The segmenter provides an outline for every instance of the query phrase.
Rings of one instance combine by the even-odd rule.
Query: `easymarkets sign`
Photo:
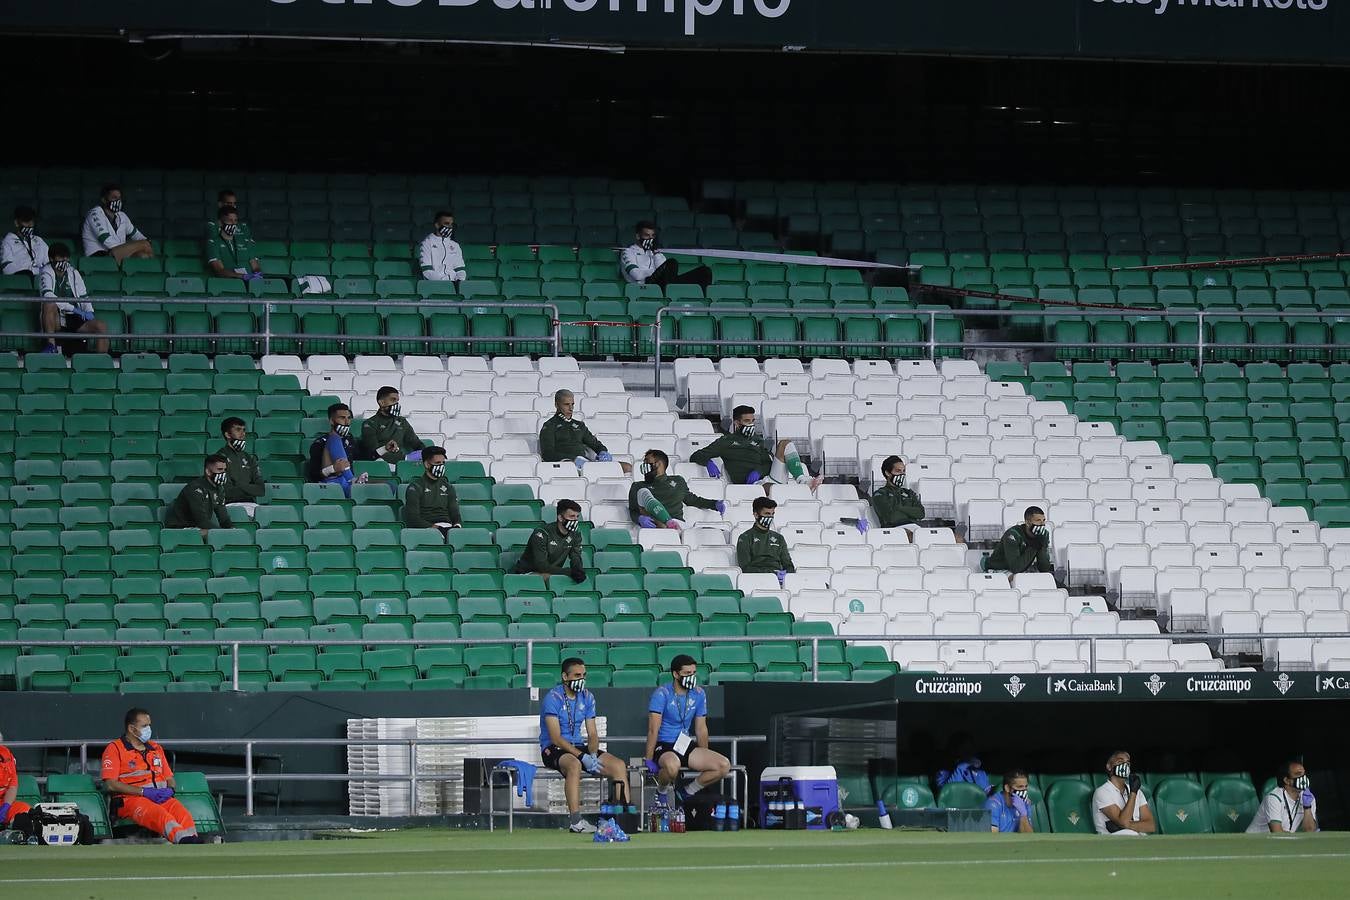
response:
[[[295,36],[603,44],[608,45],[734,47],[754,49],[1250,61],[1350,62],[1350,0],[899,0],[189,0],[18,0],[0,5],[0,28],[15,30],[186,35]]]
[[[1083,673],[997,676],[980,676],[904,673],[894,676],[897,699],[921,702],[984,703],[1010,703],[1076,701],[1261,700],[1305,699],[1350,699],[1350,672],[1277,672],[1223,671],[1210,673],[1096,674]]]

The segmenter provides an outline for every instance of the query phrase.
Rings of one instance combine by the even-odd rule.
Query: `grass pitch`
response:
[[[86,848],[0,847],[0,881],[8,894],[52,898],[172,898],[176,900],[247,900],[362,897],[625,898],[700,896],[711,898],[861,897],[980,898],[1119,898],[1123,900],[1217,898],[1342,898],[1350,894],[1350,834],[1113,838],[1088,836],[948,834],[869,830],[840,833],[744,832],[733,834],[639,835],[626,845],[606,845],[559,832],[522,829],[513,835],[415,829],[340,839],[191,847],[115,846]]]

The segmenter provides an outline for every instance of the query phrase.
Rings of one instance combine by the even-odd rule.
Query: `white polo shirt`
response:
[[[1256,834],[1270,833],[1271,822],[1278,822],[1286,832],[1295,832],[1300,830],[1304,820],[1305,812],[1300,797],[1291,798],[1283,788],[1275,787],[1263,800],[1246,832]],[[1311,810],[1314,820],[1318,818],[1315,800]]]
[[[23,273],[37,274],[48,262],[49,255],[47,243],[39,236],[33,235],[29,240],[25,240],[13,231],[6,234],[0,247],[0,265],[4,275]]]
[[[1117,806],[1123,811],[1128,801],[1128,792],[1119,788],[1112,782],[1108,780],[1094,791],[1092,802],[1092,812],[1095,831],[1099,834],[1113,834],[1107,827],[1109,820],[1103,811],[1106,807]],[[1140,822],[1142,810],[1148,806],[1147,799],[1141,789],[1136,803],[1132,821]]]
[[[81,235],[84,255],[91,256],[97,253],[110,250],[131,241],[145,240],[146,236],[139,230],[125,213],[119,213],[111,216],[99,205],[89,210],[84,221]]]

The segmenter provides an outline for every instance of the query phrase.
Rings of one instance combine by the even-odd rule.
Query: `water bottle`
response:
[[[614,807],[607,801],[601,803],[600,810],[600,818],[602,821],[613,816],[614,814]]]
[[[660,831],[663,833],[669,833],[671,826],[670,809],[667,807],[662,809],[661,814],[661,824]]]
[[[713,830],[720,832],[726,830],[727,805],[724,801],[719,801],[715,807],[713,822]]]
[[[776,829],[782,827],[782,822],[781,803],[776,799],[771,799],[768,803],[767,813],[765,817],[765,825],[766,829]]]
[[[733,800],[728,807],[728,813],[726,823],[728,831],[736,832],[740,830],[740,822],[741,814],[739,804]]]
[[[675,813],[675,817],[674,826],[672,830],[676,833],[686,833],[686,814],[684,808],[678,808]]]

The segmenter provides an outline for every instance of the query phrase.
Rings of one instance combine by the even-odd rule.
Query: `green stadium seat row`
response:
[[[45,788],[46,799],[56,802],[76,803],[90,819],[96,839],[106,839],[114,836],[114,827],[125,823],[112,821],[105,793],[94,777],[82,774],[52,774],[47,776]],[[210,790],[207,777],[199,772],[175,771],[175,797],[186,806],[193,817],[199,834],[206,837],[224,833],[221,812]],[[21,799],[32,804],[43,799],[32,776],[20,775]]]

